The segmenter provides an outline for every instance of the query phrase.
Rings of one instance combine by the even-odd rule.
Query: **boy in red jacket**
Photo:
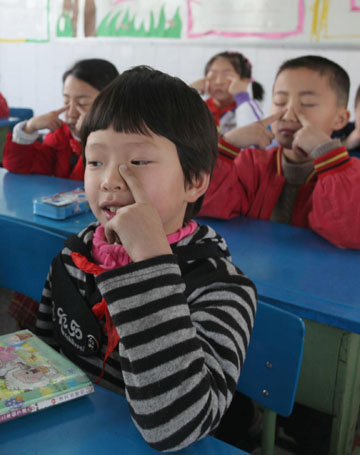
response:
[[[360,161],[350,157],[345,147],[337,139],[331,140],[332,131],[342,128],[348,122],[349,114],[347,107],[350,82],[347,73],[336,63],[320,56],[305,56],[286,61],[281,66],[276,76],[273,88],[272,115],[266,121],[272,125],[273,134],[280,146],[265,150],[251,148],[239,149],[250,144],[260,144],[263,148],[271,142],[271,136],[267,130],[265,121],[231,131],[219,139],[219,157],[200,215],[227,219],[242,215],[310,228],[339,247],[360,249]]]

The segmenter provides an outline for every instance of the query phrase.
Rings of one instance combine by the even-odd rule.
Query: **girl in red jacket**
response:
[[[210,96],[206,101],[220,133],[223,134],[234,128],[248,124],[261,119],[263,115],[262,109],[259,102],[263,99],[264,91],[263,87],[257,82],[252,80],[252,66],[250,62],[243,54],[237,52],[226,51],[217,54],[210,59],[205,67],[205,77],[191,84],[191,87],[195,88],[202,94],[208,93]],[[248,89],[251,84],[252,88],[252,99],[250,96]]]
[[[111,63],[102,59],[86,59],[77,62],[63,74],[63,93],[64,105],[60,108],[45,114],[34,117],[15,126],[13,133],[9,133],[4,149],[3,166],[12,172],[27,174],[42,174],[78,180],[82,180],[84,171],[81,156],[81,146],[78,138],[81,122],[83,117],[100,91],[110,83],[118,74],[116,67]],[[45,137],[42,143],[39,139],[39,132],[42,128],[51,130]],[[65,117],[65,123],[59,118],[62,113]]]

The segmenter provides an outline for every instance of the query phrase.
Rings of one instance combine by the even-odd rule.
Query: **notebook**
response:
[[[89,394],[94,391],[93,385],[83,371],[28,330],[22,330],[9,334],[0,336],[0,423],[55,405]]]

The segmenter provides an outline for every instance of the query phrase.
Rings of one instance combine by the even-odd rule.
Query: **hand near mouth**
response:
[[[48,129],[52,132],[61,127],[63,121],[59,117],[62,113],[69,109],[69,106],[63,106],[63,107],[45,114],[33,117],[27,121],[24,128],[24,132],[30,134],[34,133],[36,131],[43,129]]]
[[[133,196],[134,203],[118,209],[115,216],[105,224],[105,235],[108,243],[121,242],[127,252],[133,261],[137,262],[165,254],[173,254],[165,233],[161,219],[158,212],[146,194],[140,181],[126,165],[120,165],[119,170]]]
[[[271,143],[274,138],[274,134],[268,128],[273,122],[280,119],[283,114],[282,110],[263,119],[238,128],[233,129],[223,135],[224,139],[231,144],[239,148],[243,148],[254,145],[264,150]]]
[[[296,152],[298,152],[304,155],[311,155],[311,152],[317,147],[332,140],[328,135],[308,121],[305,115],[298,110],[294,111],[302,127],[294,134],[294,139],[292,145],[292,149]]]

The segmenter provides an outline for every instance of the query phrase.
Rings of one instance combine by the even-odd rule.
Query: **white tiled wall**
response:
[[[62,106],[61,92],[62,88],[61,79],[62,73],[78,59],[93,57],[99,57],[111,60],[121,71],[138,64],[146,64],[179,77],[189,82],[202,76],[205,63],[215,53],[228,49],[243,52],[252,62],[254,71],[253,78],[263,84],[265,91],[264,111],[269,112],[273,79],[279,65],[286,59],[305,54],[318,54],[335,60],[347,70],[352,82],[349,108],[352,109],[355,90],[360,83],[360,48],[336,49],[309,47],[259,47],[235,44],[230,41],[223,40],[217,44],[205,44],[158,40],[147,41],[142,39],[116,40],[103,41],[98,38],[88,39],[81,41],[56,41],[44,44],[34,43],[0,43],[0,89],[13,107],[32,107],[37,115]]]

